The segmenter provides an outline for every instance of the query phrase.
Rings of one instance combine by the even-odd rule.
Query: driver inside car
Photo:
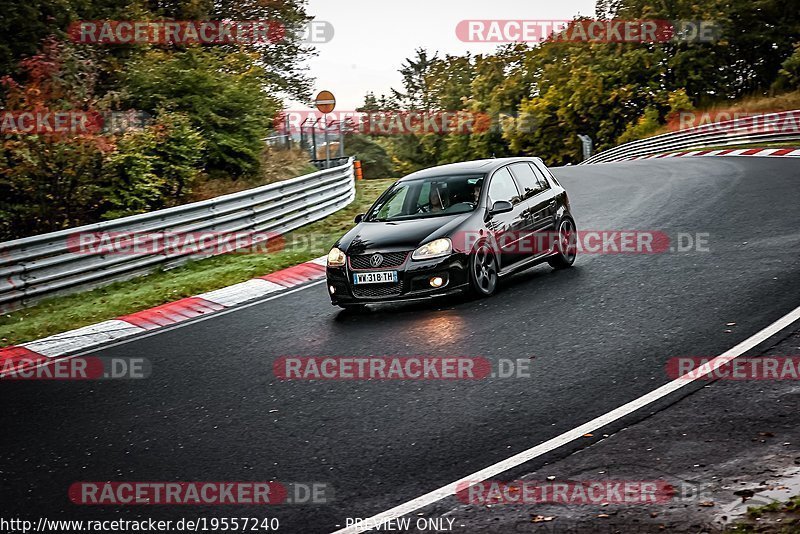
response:
[[[483,181],[484,180],[479,180],[473,185],[473,190],[472,203],[476,205],[476,207],[478,203],[480,198],[480,193]]]
[[[437,184],[431,186],[429,194],[429,203],[427,211],[431,213],[439,213],[445,211],[449,205],[447,192],[442,190]]]

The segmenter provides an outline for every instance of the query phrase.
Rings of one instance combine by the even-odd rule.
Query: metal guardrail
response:
[[[800,109],[778,113],[764,114],[710,124],[664,134],[623,144],[608,150],[596,154],[580,164],[587,164],[622,161],[641,156],[663,153],[675,150],[702,148],[712,146],[746,145],[770,142],[800,141]]]
[[[197,255],[171,255],[164,251],[147,254],[107,254],[75,252],[75,235],[91,233],[151,233],[168,232],[172,235],[187,235],[191,232],[211,232],[230,233],[265,232],[282,234],[332,214],[353,201],[355,197],[353,158],[349,158],[343,165],[287,180],[207,200],[157,211],[0,243],[0,313],[28,306],[43,298],[71,293],[148,273],[160,267],[169,268],[184,263]]]

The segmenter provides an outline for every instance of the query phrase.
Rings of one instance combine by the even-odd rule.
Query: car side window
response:
[[[528,164],[531,169],[535,172],[536,178],[539,183],[539,192],[548,190],[551,187],[548,181],[542,172],[538,167],[531,164]]]
[[[431,183],[426,181],[422,186],[419,191],[417,198],[417,209],[428,205],[429,201],[429,196],[431,185]]]
[[[408,190],[407,186],[403,188],[392,196],[379,210],[376,217],[380,219],[393,217],[403,212],[403,207]]]
[[[513,178],[508,168],[504,167],[494,173],[492,177],[488,192],[490,202],[490,206],[500,200],[505,200],[515,204],[520,201],[520,195]]]
[[[524,163],[516,163],[510,166],[512,173],[517,179],[519,185],[522,189],[522,198],[525,199],[529,198],[542,191],[543,191],[542,185],[534,171],[528,164],[523,162]]]
[[[542,163],[539,161],[535,161],[534,167],[540,171],[545,177],[549,177],[549,180],[546,180],[546,182],[551,182],[555,184],[560,187],[561,185],[550,170]]]

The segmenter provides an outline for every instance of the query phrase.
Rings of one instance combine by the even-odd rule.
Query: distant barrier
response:
[[[757,115],[685,129],[623,144],[596,154],[580,164],[626,161],[637,157],[669,152],[669,151],[720,146],[745,145],[800,141],[800,110]]]

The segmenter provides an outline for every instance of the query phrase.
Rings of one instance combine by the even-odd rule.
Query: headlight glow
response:
[[[412,255],[412,259],[429,259],[449,255],[452,251],[452,244],[450,239],[446,238],[440,238],[421,246],[414,251]]]
[[[343,251],[335,247],[333,247],[330,251],[327,257],[327,265],[333,267],[340,267],[345,265],[346,257]]]

